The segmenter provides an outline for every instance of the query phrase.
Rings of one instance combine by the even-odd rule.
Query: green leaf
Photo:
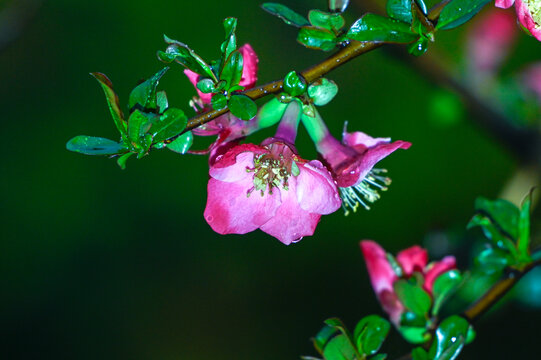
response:
[[[415,314],[419,316],[426,316],[426,315],[430,309],[432,301],[430,295],[425,291],[417,284],[413,284],[407,280],[399,280],[394,283],[394,289],[399,299],[406,308]]]
[[[124,170],[126,169],[126,163],[129,157],[130,157],[135,153],[130,152],[125,154],[124,154],[119,157],[118,156],[117,163],[123,171]]]
[[[422,344],[426,342],[431,338],[430,334],[425,327],[418,327],[402,326],[398,329],[404,338],[404,339],[410,343],[415,344]]]
[[[147,126],[150,127],[151,123],[153,117],[140,111],[141,110],[135,110],[130,116],[128,120],[128,137],[131,143],[138,149],[141,145],[142,137],[147,131]]]
[[[386,6],[387,13],[389,17],[406,23],[411,24],[413,20],[412,16],[411,5],[411,0],[388,0]]]
[[[355,350],[345,335],[341,334],[331,339],[323,351],[323,355],[326,360],[355,360]]]
[[[214,110],[220,110],[226,107],[227,105],[227,100],[226,96],[220,93],[218,93],[213,96],[211,100],[211,105]]]
[[[217,81],[215,74],[212,72],[211,68],[204,60],[185,44],[175,40],[171,39],[164,35],[164,40],[169,45],[165,52],[158,52],[158,57],[163,61],[168,62],[175,61],[198,74],[203,76],[212,78],[213,80]]]
[[[193,135],[191,131],[187,131],[172,142],[167,145],[167,148],[172,151],[182,154],[184,154],[189,150],[193,143]]]
[[[532,191],[526,197],[523,202],[520,212],[519,222],[518,226],[519,230],[519,235],[517,243],[517,248],[522,261],[526,261],[530,260],[530,213],[532,198]]]
[[[361,41],[370,41],[390,43],[410,43],[418,39],[419,35],[412,32],[410,25],[407,24],[400,21],[369,13],[360,18],[352,25],[347,34],[348,37],[354,40]]]
[[[450,270],[438,276],[434,283],[433,288],[433,297],[434,305],[432,311],[433,315],[437,315],[444,301],[456,291],[462,282],[462,276],[458,270]]]
[[[478,197],[475,202],[475,207],[478,212],[481,212],[490,218],[505,232],[513,239],[518,239],[518,223],[520,215],[519,209],[512,203],[506,200],[498,199],[493,201],[482,197]]]
[[[200,80],[199,80],[196,85],[197,89],[206,94],[209,93],[213,93],[215,89],[213,80],[208,78],[204,78]]]
[[[483,214],[476,214],[470,221],[467,226],[468,230],[478,225],[482,229],[485,236],[490,240],[498,247],[507,251],[513,255],[513,258],[517,258],[517,251],[513,242],[510,235],[494,223],[493,220]]]
[[[464,318],[454,315],[445,319],[439,326],[436,331],[435,340],[432,345],[429,352],[429,358],[435,360],[452,360],[456,358],[464,346],[468,331],[469,323]]]
[[[168,107],[168,100],[165,91],[159,91],[156,96],[156,100],[159,111],[159,113],[163,113]]]
[[[155,111],[157,108],[157,93],[156,89],[161,78],[169,69],[169,67],[165,67],[149,79],[143,82],[133,89],[131,93],[130,93],[128,106],[131,112],[136,107],[141,110],[150,111]]]
[[[113,89],[113,85],[107,76],[103,74],[98,72],[90,73],[100,84],[105,94],[109,109],[115,125],[123,138],[125,138],[127,133],[127,125],[124,119],[124,116],[120,108],[118,96],[116,94]]]
[[[413,43],[408,46],[408,52],[413,55],[416,56],[420,56],[427,52],[428,46],[428,41],[426,38],[422,37],[417,40],[417,41]]]
[[[340,14],[334,13],[328,13],[318,10],[311,10],[308,15],[309,22],[315,27],[324,28],[329,30],[338,32],[344,27],[345,23],[345,19]]]
[[[323,355],[323,351],[325,347],[329,341],[333,336],[337,334],[338,330],[335,328],[331,326],[327,325],[325,325],[312,340],[315,348],[321,355]]]
[[[338,87],[334,81],[325,78],[321,78],[311,84],[308,88],[308,94],[311,99],[316,106],[323,106],[329,103],[336,95],[338,91]]]
[[[306,81],[303,76],[299,73],[295,71],[290,71],[285,77],[283,81],[283,88],[285,92],[292,96],[298,96],[305,93],[307,89],[307,85]]]
[[[355,344],[361,353],[370,356],[377,353],[387,336],[391,326],[389,322],[381,317],[376,315],[369,315],[360,320],[356,326],[354,333]]]
[[[487,275],[491,275],[502,271],[508,266],[510,265],[511,261],[509,254],[501,249],[495,248],[490,247],[490,248],[483,250],[480,254],[475,257],[475,261],[477,266],[481,272]]]
[[[326,29],[317,28],[317,27],[306,26],[301,28],[298,35],[297,40],[300,44],[308,48],[313,49],[319,49],[325,51],[330,51],[336,47],[337,39],[334,33]]]
[[[309,25],[309,21],[303,16],[297,13],[286,6],[278,3],[263,3],[261,6],[264,10],[271,14],[276,16],[283,20],[286,24],[298,27],[306,26]]]
[[[222,65],[228,59],[231,53],[236,50],[237,46],[236,41],[236,37],[235,33],[237,25],[237,18],[229,17],[225,19],[223,23],[226,36],[224,41],[221,46],[221,50],[223,54],[222,61]]]
[[[80,135],[73,138],[67,142],[66,146],[67,150],[84,154],[89,155],[111,155],[118,154],[126,149],[120,144],[114,141],[105,138]]]
[[[153,142],[159,142],[169,138],[177,135],[182,132],[185,128],[187,123],[187,117],[182,110],[175,108],[169,108],[165,113],[158,117],[157,117],[155,121],[148,132],[153,136]]]
[[[481,10],[490,0],[453,0],[448,4],[446,5],[440,14],[436,28],[444,30],[452,29],[461,25],[469,20]]]
[[[349,4],[349,0],[329,0],[328,3],[329,10],[333,12],[340,12],[340,13],[344,12]]]
[[[228,102],[228,106],[232,114],[237,117],[243,120],[249,120],[256,116],[257,112],[257,106],[252,99],[245,95],[232,95]]]
[[[412,360],[429,360],[429,358],[427,352],[421,347],[417,347],[413,349],[411,354],[412,356]]]
[[[228,89],[233,86],[238,85],[241,79],[243,70],[243,59],[242,54],[238,51],[234,51],[231,55],[227,60],[220,75],[220,80],[226,81],[226,88]]]

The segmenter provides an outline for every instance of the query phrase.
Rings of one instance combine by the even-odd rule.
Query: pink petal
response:
[[[188,69],[184,69],[184,73],[197,91],[198,95],[205,104],[210,104],[212,96],[212,94],[206,94],[201,92],[196,86],[200,78],[200,75]]]
[[[386,144],[376,145],[378,146],[369,149],[364,153],[360,162],[355,170],[355,177],[359,176],[355,184],[351,184],[348,186],[355,185],[361,182],[364,178],[374,166],[378,162],[389,155],[393,152],[398,149],[408,149],[411,145],[411,143],[399,140],[392,143]]]
[[[425,281],[423,286],[426,291],[430,294],[432,294],[433,285],[436,279],[442,274],[448,271],[456,268],[456,261],[454,256],[447,256],[440,261],[433,263],[425,274]]]
[[[515,0],[496,0],[495,2],[495,6],[499,8],[506,9],[510,7],[514,4]]]
[[[378,298],[384,310],[389,316],[391,320],[396,326],[400,325],[401,316],[405,309],[395,293],[388,290],[383,290],[378,297]]]
[[[253,160],[254,156],[254,152],[244,152],[236,155],[236,162],[232,165],[223,167],[219,166],[221,161],[218,156],[216,159],[218,159],[215,164],[210,166],[209,172],[210,176],[215,179],[224,182],[232,183],[233,182],[237,182],[244,178],[249,177],[253,180],[253,173],[248,173],[245,169],[254,167],[254,162]]]
[[[515,6],[518,18],[521,24],[528,29],[533,36],[538,40],[541,41],[541,27],[539,28],[535,21],[532,17],[530,10],[525,2],[521,1],[522,0],[517,0]]]
[[[261,154],[269,151],[259,145],[249,144],[242,144],[235,147],[231,149],[220,158],[217,158],[215,163],[211,169],[211,171],[216,168],[221,168],[230,166],[236,163],[236,156],[244,152],[250,152],[256,154]]]
[[[257,76],[258,64],[259,60],[256,53],[248,42],[238,49],[243,57],[243,70],[241,79],[239,85],[243,86],[247,89],[253,88],[257,80]]]
[[[382,144],[390,143],[391,139],[389,138],[374,138],[362,132],[357,132],[349,133],[344,130],[342,142],[347,145],[352,147],[359,148],[359,152],[365,149],[373,147]]]
[[[275,193],[279,192],[281,197],[281,204],[276,213],[272,218],[260,227],[261,230],[273,236],[283,243],[287,245],[300,240],[305,236],[312,236],[321,216],[317,214],[304,211],[299,205],[296,194],[296,180],[290,178],[289,185],[289,190],[280,189],[280,190],[274,190]]]
[[[393,284],[398,278],[396,275],[387,259],[385,250],[375,242],[370,240],[363,240],[360,244],[374,291],[379,296],[384,290],[394,293]]]
[[[298,164],[300,173],[296,178],[297,200],[303,210],[310,212],[324,215],[332,213],[339,209],[341,205],[341,200],[336,186],[329,171],[319,161],[315,160],[305,164]]]
[[[403,269],[405,274],[409,276],[415,271],[423,273],[424,269],[428,262],[428,254],[426,250],[417,245],[406,249],[398,253],[396,258],[399,263]]]
[[[204,217],[213,230],[221,234],[242,234],[253,231],[273,217],[280,205],[280,195],[277,191],[271,195],[265,193],[263,197],[259,192],[255,191],[248,197],[247,192],[253,185],[252,176],[246,176],[237,182],[225,182],[217,180],[213,178],[209,179],[207,203],[204,213]]]

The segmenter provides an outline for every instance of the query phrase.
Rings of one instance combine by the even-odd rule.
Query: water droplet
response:
[[[206,218],[209,223],[213,221],[214,217],[213,219],[213,216],[209,215],[210,216],[206,216],[208,217]]]

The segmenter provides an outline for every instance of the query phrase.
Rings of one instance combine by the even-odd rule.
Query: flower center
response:
[[[391,183],[391,179],[383,175],[387,173],[387,169],[381,169],[373,168],[358,185],[347,187],[339,187],[340,195],[342,199],[342,207],[346,216],[350,214],[350,209],[354,212],[356,212],[360,204],[367,210],[371,209],[367,203],[372,203],[379,199],[380,197],[379,191],[386,191]]]
[[[533,19],[537,26],[541,25],[541,1],[537,0],[526,0],[525,2],[529,12],[530,12],[532,19]]]
[[[289,190],[288,181],[290,176],[295,174],[298,167],[294,161],[293,157],[295,156],[291,150],[286,145],[273,143],[266,147],[270,152],[254,156],[254,168],[247,167],[246,171],[250,173],[254,172],[253,183],[254,186],[247,191],[248,198],[253,191],[259,191],[262,197],[266,191],[272,196],[274,188],[279,189]]]

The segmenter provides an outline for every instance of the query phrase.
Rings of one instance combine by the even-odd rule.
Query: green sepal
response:
[[[297,13],[286,6],[282,4],[276,3],[263,3],[261,6],[263,10],[267,11],[269,13],[278,17],[283,20],[286,24],[291,25],[296,27],[300,27],[309,25],[309,21],[303,16]]]
[[[158,52],[158,57],[161,61],[168,62],[175,61],[192,71],[200,75],[211,78],[217,82],[217,79],[211,68],[204,60],[185,44],[164,35],[164,40],[169,45],[165,52]]]
[[[398,298],[405,307],[409,310],[415,314],[419,316],[426,316],[432,304],[432,300],[429,294],[424,290],[417,284],[414,284],[407,280],[403,279],[395,282],[393,286]]]
[[[308,88],[308,94],[311,99],[316,106],[323,106],[329,103],[336,95],[338,91],[338,87],[334,81],[324,78],[320,78],[311,84]]]
[[[312,341],[316,350],[319,354],[323,355],[323,351],[325,347],[331,338],[339,332],[336,328],[333,327],[328,325],[324,325],[324,327],[318,332],[314,338],[312,338]]]
[[[169,69],[169,67],[165,67],[150,78],[143,82],[133,89],[131,93],[130,92],[128,107],[131,113],[136,108],[145,111],[156,111],[158,107],[157,102],[157,87],[159,82],[162,77]]]
[[[443,304],[458,288],[461,284],[463,279],[460,271],[456,270],[450,270],[438,276],[433,285],[432,295],[434,304],[432,310],[432,315],[437,315],[440,309]]]
[[[444,7],[440,14],[436,28],[436,29],[447,30],[457,27],[468,21],[482,9],[491,0],[453,0]]]
[[[112,140],[104,138],[87,136],[83,135],[79,135],[69,140],[66,145],[67,150],[87,155],[114,155],[122,152],[126,150],[122,145]]]
[[[389,333],[391,326],[389,322],[381,317],[376,315],[371,315],[365,317],[358,322],[354,331],[354,341],[360,353],[369,356],[371,356],[377,353]]]
[[[347,37],[359,41],[370,41],[390,43],[410,43],[415,41],[418,39],[419,35],[411,31],[410,25],[400,21],[374,14],[368,13],[359,19],[352,25],[347,34]]]
[[[468,329],[465,344],[467,345],[474,341],[476,337],[476,332],[473,326],[470,323],[470,327],[469,325]]]
[[[397,278],[401,278],[403,275],[403,271],[402,267],[391,253],[387,252],[386,254],[386,258],[393,271],[397,277]]]
[[[266,128],[275,125],[279,121],[280,121],[288,105],[287,103],[283,103],[275,97],[260,107],[258,115],[258,122],[259,128]]]
[[[118,166],[123,170],[127,169],[126,168],[126,163],[129,157],[130,157],[135,153],[131,152],[128,152],[130,153],[126,153],[118,157],[117,162]]]
[[[330,30],[334,32],[339,32],[343,28],[345,24],[345,20],[341,14],[337,13],[329,13],[318,10],[311,10],[308,15],[308,19],[311,25],[316,27],[323,28]]]
[[[445,319],[437,328],[434,341],[431,346],[429,352],[429,358],[435,360],[452,360],[456,358],[464,346],[470,324],[463,318],[457,315],[453,315]]]
[[[301,95],[305,93],[307,89],[307,85],[306,81],[303,76],[299,73],[295,71],[290,71],[285,77],[283,81],[283,88],[285,92],[294,97]]]
[[[124,116],[120,108],[118,96],[116,94],[113,89],[113,85],[107,76],[103,74],[98,72],[90,73],[100,84],[105,94],[109,109],[114,122],[123,139],[127,139],[127,124],[125,120],[124,121]]]
[[[227,104],[232,114],[237,117],[243,120],[249,120],[256,116],[257,112],[257,105],[252,99],[245,95],[237,94],[239,95],[234,94],[236,95],[232,95]]]
[[[325,51],[329,51],[335,48],[338,41],[334,33],[326,29],[310,26],[305,26],[300,29],[297,37],[297,41],[302,45],[308,48],[313,49],[317,49]]]
[[[211,105],[214,110],[220,110],[226,107],[227,105],[227,97],[224,95],[220,93],[218,93],[213,96],[211,100]]]
[[[349,0],[329,0],[328,3],[328,7],[331,12],[338,12],[342,13],[345,11],[349,4]]]
[[[193,135],[191,131],[187,131],[187,132],[183,134],[170,143],[166,145],[169,150],[176,152],[180,154],[185,154],[191,147],[193,143]]]
[[[519,219],[518,226],[518,230],[519,234],[517,242],[517,248],[521,261],[526,262],[530,260],[530,219],[530,215],[533,189],[525,198],[521,206]]]
[[[226,83],[225,88],[229,89],[234,86],[238,85],[241,79],[243,70],[243,59],[242,54],[238,51],[233,51],[227,60],[220,75],[220,81],[225,81]]]

